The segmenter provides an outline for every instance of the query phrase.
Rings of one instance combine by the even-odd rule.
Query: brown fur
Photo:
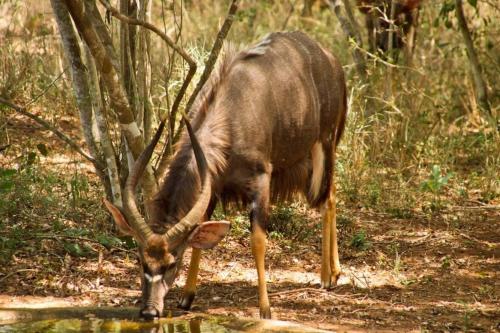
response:
[[[357,4],[360,11],[365,14],[366,26],[368,33],[369,46],[372,51],[380,50],[384,52],[387,52],[390,25],[389,23],[391,10],[392,0],[357,0]],[[423,0],[393,0],[396,2],[395,9],[394,24],[396,28],[393,39],[393,49],[400,49],[406,46],[406,40],[411,29],[415,29],[417,22],[419,8]],[[415,45],[409,45],[410,49]]]
[[[345,85],[342,69],[333,56],[303,34],[299,33],[275,33],[265,38],[252,48],[238,53],[234,49],[227,49],[217,71],[204,87],[191,112],[191,122],[205,154],[213,181],[213,199],[228,203],[253,201],[253,176],[263,172],[271,172],[271,200],[276,201],[288,200],[298,193],[304,193],[312,206],[320,206],[326,199],[331,185],[333,169],[332,152],[342,134],[347,106]],[[155,232],[163,232],[185,215],[194,204],[200,189],[200,181],[189,138],[185,133],[179,143],[164,183],[154,200],[155,209],[151,221]],[[290,104],[290,110],[279,104],[270,104],[263,109],[259,108],[265,98],[281,98],[287,87],[278,85],[270,91],[257,86],[256,80],[265,84],[282,78],[263,78],[267,71],[274,71],[277,64],[283,64],[280,56],[289,53],[295,63],[297,74],[293,74],[293,67],[283,67],[283,80],[290,81],[288,77],[297,75],[298,83],[289,82],[291,89],[311,89],[311,92],[299,91],[299,105]],[[310,151],[313,141],[322,141],[326,157],[323,180],[320,192],[315,198],[307,195],[312,171]],[[309,136],[299,139],[304,135],[301,122],[308,126],[314,117],[321,117],[321,122],[305,132]],[[278,123],[276,139],[267,132],[276,120],[282,123],[285,119],[285,126]],[[317,114],[302,115],[308,102]],[[313,76],[318,81],[314,84],[316,91],[307,85]],[[292,147],[287,143],[291,139],[298,140]],[[261,89],[260,94],[252,97],[255,89]],[[259,132],[266,133],[267,137],[259,138]],[[255,98],[256,102],[249,102],[248,98]],[[257,67],[253,73],[249,66]],[[256,140],[254,146],[249,145],[252,140]],[[282,112],[275,117],[272,112]],[[273,146],[273,151],[267,151],[269,146]],[[310,70],[310,74],[300,72]],[[282,113],[290,111],[290,116]],[[296,95],[295,90],[289,96]]]
[[[174,262],[174,258],[168,251],[168,246],[167,242],[163,236],[159,234],[154,234],[149,237],[146,243],[143,253],[143,261],[151,270],[156,272],[160,270],[159,263],[166,264]]]

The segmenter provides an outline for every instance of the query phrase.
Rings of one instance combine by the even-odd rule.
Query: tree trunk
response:
[[[491,111],[488,99],[486,85],[483,79],[480,65],[467,24],[463,10],[462,0],[455,0],[456,12],[458,23],[459,28],[463,37],[469,59],[470,64],[475,87],[476,97],[479,106],[491,116]]]
[[[95,118],[97,125],[97,129],[100,137],[101,145],[106,163],[107,169],[107,175],[109,180],[111,193],[111,200],[117,207],[123,207],[123,203],[121,191],[119,171],[116,161],[116,157],[110,137],[105,114],[105,109],[101,93],[97,72],[93,58],[87,46],[86,49],[86,64],[89,72],[92,100],[93,101]]]
[[[61,37],[65,54],[70,66],[73,85],[79,112],[82,130],[85,141],[93,158],[101,165],[105,165],[102,160],[102,155],[97,146],[95,140],[92,130],[93,107],[89,87],[88,76],[81,57],[81,53],[78,38],[75,32],[66,6],[62,0],[50,0]],[[96,172],[104,186],[106,192],[110,193],[109,184],[103,170],[99,166],[94,165]]]
[[[138,33],[137,64],[137,84],[139,99],[138,110],[138,114],[142,114],[143,124],[143,130],[144,140],[147,144],[151,140],[152,134],[153,115],[151,89],[151,76],[150,39],[150,31],[140,26]],[[140,8],[139,15],[139,19],[146,22],[150,22],[152,0],[139,0]]]

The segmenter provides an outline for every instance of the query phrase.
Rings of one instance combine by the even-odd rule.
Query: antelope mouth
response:
[[[146,320],[152,320],[160,318],[160,316],[162,311],[158,309],[159,307],[152,305],[146,305],[146,307],[142,308],[140,311],[140,317]]]

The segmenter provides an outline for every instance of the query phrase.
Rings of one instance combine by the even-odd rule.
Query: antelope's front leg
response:
[[[252,203],[252,208],[250,216],[251,224],[251,245],[252,251],[255,261],[258,277],[258,292],[260,313],[260,317],[264,319],[270,319],[271,315],[270,306],[268,297],[265,272],[266,231],[269,212],[269,197],[270,175],[266,174],[262,174],[256,180],[254,199]]]
[[[182,298],[179,304],[179,308],[185,310],[189,310],[195,297],[197,277],[198,276],[200,260],[201,256],[201,249],[193,248],[192,251],[190,263],[186,281]]]

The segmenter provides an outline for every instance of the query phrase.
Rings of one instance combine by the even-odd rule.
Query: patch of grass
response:
[[[350,246],[356,249],[357,250],[363,251],[368,249],[371,247],[371,243],[368,240],[365,230],[359,230],[359,231],[355,233],[352,237],[350,241]]]
[[[318,235],[320,231],[320,224],[316,223],[309,218],[308,213],[302,203],[293,203],[289,205],[278,205],[274,207],[270,216],[268,228],[269,234],[270,237],[276,239],[284,239],[298,241],[302,241]]]
[[[412,217],[413,215],[412,211],[408,208],[404,207],[388,207],[387,206],[386,211],[391,217],[401,219],[407,219]]]

